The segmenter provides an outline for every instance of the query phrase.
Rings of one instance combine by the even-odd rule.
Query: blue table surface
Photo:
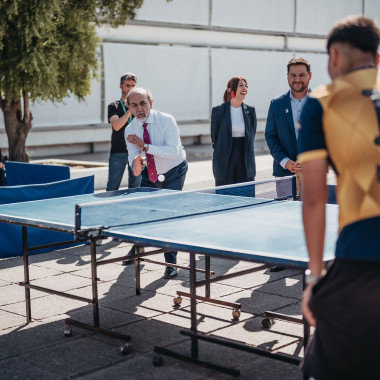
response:
[[[104,231],[105,235],[140,244],[193,252],[237,259],[303,268],[307,267],[308,257],[304,235],[301,212],[302,202],[284,201],[237,209],[164,221],[153,222],[147,224],[112,228]],[[338,233],[338,219],[339,207],[335,205],[326,205],[326,232],[324,256],[324,261],[331,261],[335,256],[335,245]]]
[[[75,225],[75,206],[78,204],[96,203],[107,202],[117,200],[129,199],[150,196],[161,192],[173,193],[173,191],[161,190],[155,192],[155,189],[139,188],[138,189],[122,190],[110,192],[89,194],[32,201],[15,203],[0,205],[0,222],[6,222],[34,227],[49,228],[67,232],[73,232]]]
[[[279,265],[299,267],[306,267],[308,258],[304,236],[301,212],[302,202],[282,201],[255,205],[256,200],[252,198],[194,193],[181,193],[161,190],[156,193],[166,195],[157,197],[154,192],[135,188],[133,192],[123,191],[75,196],[28,202],[0,205],[0,221],[36,227],[72,232],[75,225],[75,205],[82,204],[94,203],[105,202],[104,208],[109,212],[105,217],[95,218],[97,225],[111,226],[103,231],[104,235],[137,244],[180,250]],[[324,259],[328,261],[334,258],[335,244],[338,233],[338,218],[339,206],[326,204],[327,220]],[[133,213],[132,223],[126,223],[122,226],[112,226],[112,219],[118,219],[117,214]],[[206,205],[217,206],[217,211],[203,214],[196,211],[203,199]],[[239,197],[244,207],[233,208]],[[142,197],[145,197],[143,204],[148,205],[145,211],[141,209]],[[144,214],[145,222],[140,224],[139,219],[140,213]],[[186,212],[184,218],[177,215],[179,209]],[[222,204],[230,205],[231,209],[223,210]],[[129,199],[127,204],[117,202]],[[111,200],[117,203],[106,204]],[[149,216],[146,222],[146,212]],[[101,210],[100,216],[105,215]]]

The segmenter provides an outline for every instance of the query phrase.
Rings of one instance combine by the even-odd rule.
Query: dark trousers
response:
[[[226,175],[224,179],[215,179],[215,186],[220,186],[251,181],[255,178],[247,178],[245,162],[244,141],[245,137],[237,137],[232,139],[232,149],[228,164]]]
[[[6,186],[6,180],[5,173],[4,169],[0,169],[0,186]]]
[[[313,288],[313,295],[309,305],[317,322],[315,334],[305,356],[303,367],[304,373],[317,379],[329,380],[350,379],[380,379],[380,351],[379,347],[380,335],[380,262],[369,262],[337,258],[325,277]]]
[[[182,163],[170,170],[164,174],[165,178],[164,182],[157,181],[154,183],[149,180],[148,174],[147,167],[144,168],[141,174],[142,178],[141,187],[145,187],[165,189],[174,190],[182,190],[185,180],[186,174],[188,169],[188,165],[186,161],[183,161]],[[169,263],[176,264],[177,251],[170,251],[164,253],[165,257],[165,261]]]
[[[108,180],[107,184],[106,191],[111,191],[118,190],[120,186],[124,173],[126,166],[128,169],[128,188],[135,188],[140,186],[141,176],[134,176],[132,168],[128,165],[128,153],[127,152],[123,153],[114,153],[110,154],[109,161],[109,167]]]

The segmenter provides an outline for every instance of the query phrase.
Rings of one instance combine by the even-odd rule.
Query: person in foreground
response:
[[[212,145],[214,149],[212,162],[215,181],[215,185],[219,186],[244,182],[253,181],[256,173],[254,150],[254,140],[257,126],[257,122],[255,108],[243,103],[248,92],[248,85],[246,79],[242,77],[236,76],[230,79],[227,84],[223,99],[224,103],[212,109],[211,124],[211,133]]]
[[[329,56],[328,71],[333,82],[312,92],[301,114],[299,136],[299,160],[303,167],[303,221],[309,257],[309,269],[306,273],[306,287],[303,295],[302,312],[311,325],[316,325],[316,331],[304,359],[303,370],[305,375],[317,379],[380,379],[380,199],[380,85],[377,81],[379,57],[377,53],[380,37],[379,27],[373,20],[360,16],[352,16],[339,22],[329,34],[327,46]],[[337,175],[337,197],[339,205],[339,235],[336,247],[336,258],[324,277],[323,253],[325,228],[326,178],[328,163],[333,167]]]
[[[129,154],[129,162],[134,172],[134,176],[142,176],[141,186],[165,189],[178,190],[182,190],[188,168],[185,151],[182,145],[177,124],[173,116],[153,109],[152,108],[153,99],[148,89],[136,88],[129,93],[127,100],[128,106],[135,118],[125,131],[126,142]],[[165,260],[167,263],[176,264],[176,260],[177,252],[172,251],[170,252],[165,252]],[[177,268],[167,266],[165,272],[164,277],[170,279],[177,276]]]

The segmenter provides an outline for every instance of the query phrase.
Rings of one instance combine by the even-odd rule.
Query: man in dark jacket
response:
[[[265,136],[270,152],[274,159],[273,166],[273,176],[280,177],[300,173],[302,169],[296,159],[297,155],[297,142],[298,132],[297,125],[300,114],[307,99],[307,95],[309,90],[309,82],[312,76],[310,69],[310,64],[304,59],[300,57],[289,61],[287,67],[287,77],[290,90],[284,94],[272,100],[270,104],[265,131]]]

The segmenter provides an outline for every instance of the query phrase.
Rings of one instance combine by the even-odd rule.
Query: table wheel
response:
[[[119,350],[121,354],[126,355],[130,352],[130,345],[129,343],[125,343],[119,347]]]
[[[273,323],[271,319],[270,318],[267,318],[263,319],[261,323],[262,323],[263,328],[268,329],[273,325]]]
[[[240,310],[238,309],[233,309],[232,313],[233,319],[239,319],[241,314]]]
[[[174,298],[173,301],[175,306],[180,306],[182,302],[182,297],[180,296],[178,296]]]

